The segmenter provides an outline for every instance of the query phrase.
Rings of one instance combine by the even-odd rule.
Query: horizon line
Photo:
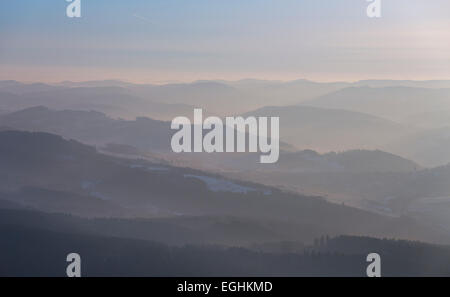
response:
[[[249,77],[234,80],[230,79],[206,79],[184,80],[173,80],[141,82],[135,82],[123,79],[110,78],[86,80],[70,80],[46,81],[28,80],[6,79],[1,79],[0,82],[16,82],[24,84],[35,84],[40,83],[50,85],[58,85],[70,83],[106,82],[110,82],[123,83],[137,85],[159,85],[182,84],[192,84],[205,82],[226,83],[237,83],[247,81],[282,83],[290,83],[304,81],[306,82],[327,84],[340,83],[345,83],[352,84],[360,82],[371,81],[378,82],[382,81],[403,82],[450,82],[450,78],[434,79],[399,79],[377,78],[354,80],[317,80],[305,78],[289,79],[287,80],[275,79],[253,78]]]

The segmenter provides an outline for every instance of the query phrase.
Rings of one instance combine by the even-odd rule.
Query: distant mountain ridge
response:
[[[409,133],[408,129],[397,123],[365,113],[356,112],[340,109],[333,109],[299,105],[295,106],[278,107],[274,106],[261,108],[244,114],[244,116],[278,116],[280,119],[280,139],[294,145],[300,149],[309,149],[321,151],[340,151],[356,149],[380,149],[384,143],[388,143],[401,136]]]
[[[389,119],[398,122],[405,117],[419,113],[428,112],[434,112],[450,108],[450,88],[444,89],[432,89],[415,87],[393,86],[377,88],[362,86],[360,87],[352,87],[341,89],[314,99],[302,102],[301,103],[305,105],[324,108],[334,108],[370,114]]]
[[[111,143],[132,145],[142,150],[155,151],[170,151],[170,137],[173,132],[170,129],[170,123],[142,117],[133,121],[111,118],[100,112],[92,111],[67,110],[55,111],[42,106],[38,106],[29,108],[5,115],[0,117],[0,126],[7,126],[30,131],[37,131],[53,133],[97,145],[102,146]]]
[[[395,96],[400,98],[429,95],[434,96],[448,96],[441,90],[450,89],[450,81],[396,81],[370,80],[354,82],[316,82],[303,79],[285,82],[246,79],[238,81],[206,80],[189,83],[143,84],[136,84],[114,80],[75,82],[63,82],[55,84],[48,84],[38,83],[26,84],[15,81],[0,81],[0,98],[11,102],[8,98],[14,95],[22,96],[20,106],[14,105],[16,109],[39,105],[45,105],[53,108],[80,109],[95,109],[111,115],[122,116],[148,116],[158,119],[167,119],[176,112],[186,115],[186,107],[201,107],[219,116],[238,114],[266,106],[275,105],[284,106],[307,102],[309,104],[316,98],[331,96],[336,96],[344,92],[354,96],[349,90],[365,90],[355,96],[374,96],[374,89],[389,97]],[[70,97],[77,97],[79,101],[86,96],[86,91],[91,92],[90,96],[91,104],[87,102],[77,106],[70,102]],[[332,106],[327,103],[324,107],[342,109],[348,109],[344,106]],[[371,113],[372,107],[368,109],[350,109],[356,111]],[[381,114],[374,108],[374,115],[390,117],[386,112]],[[129,104],[118,101],[120,97]],[[417,92],[407,91],[416,88]],[[49,100],[55,97],[62,100]],[[114,93],[107,91],[115,89]],[[97,89],[97,95],[93,93]]]
[[[169,104],[156,102],[133,95],[129,90],[121,87],[109,87],[84,87],[62,88],[50,88],[50,90],[42,91],[29,92],[21,94],[16,94],[4,92],[0,93],[0,108],[11,110],[17,110],[31,107],[41,105],[57,109],[71,109],[88,111],[93,110],[99,111],[115,117],[124,117],[149,116],[159,119],[171,119],[180,115],[190,115],[195,107],[184,104]]]

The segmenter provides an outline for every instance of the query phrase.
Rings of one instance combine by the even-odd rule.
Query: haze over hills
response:
[[[351,87],[343,89],[337,91],[302,103],[306,105],[324,108],[332,108],[343,109],[358,112],[367,113],[399,122],[404,118],[416,114],[426,112],[434,112],[450,108],[450,89],[432,89],[413,87],[385,87],[381,88],[363,87]]]
[[[89,88],[101,90],[116,88],[117,92],[135,96],[148,102],[199,106],[213,111],[219,115],[235,113],[242,113],[249,110],[269,105],[293,105],[297,103],[334,93],[341,94],[339,91],[349,92],[355,89],[361,92],[352,95],[376,96],[375,91],[385,92],[388,97],[396,96],[400,98],[411,95],[411,89],[419,89],[417,96],[428,95],[441,96],[442,91],[447,98],[445,88],[450,88],[450,81],[361,81],[352,83],[340,82],[319,83],[302,79],[288,82],[256,80],[249,79],[237,81],[198,81],[190,83],[165,84],[161,85],[149,84],[136,84],[114,80],[77,82],[63,82],[56,84],[30,83],[26,84],[14,81],[0,81],[0,92],[20,95],[36,93],[59,91],[70,89],[84,89]],[[334,106],[334,108],[344,108],[344,106]]]
[[[177,131],[171,129],[171,123],[162,121],[155,120],[145,117],[139,117],[134,120],[113,119],[100,112],[92,111],[66,110],[52,110],[42,106],[37,106],[0,116],[0,125],[7,127],[13,127],[20,130],[50,132],[81,141],[100,147],[107,146],[110,148],[115,145],[116,150],[119,146],[126,146],[135,151],[158,153],[167,153],[172,152],[170,144],[172,135]],[[280,142],[281,148],[288,150],[293,149],[289,144]]]
[[[155,277],[147,282],[147,295],[159,290],[187,295],[280,295],[275,281],[271,291],[261,288],[273,282],[233,279],[241,277],[356,276],[450,276],[450,0],[403,0],[386,2],[369,0],[281,1],[130,0],[126,1],[31,1],[1,1],[0,18],[0,276],[94,276]],[[199,277],[223,277],[226,283],[202,281]],[[166,282],[156,277],[183,277],[191,278]]]
[[[388,215],[416,215],[420,213],[421,218],[427,218],[427,221],[432,221],[438,226],[448,229],[446,224],[447,220],[450,198],[450,189],[448,181],[450,180],[450,166],[444,166],[431,169],[416,170],[409,172],[368,172],[357,172],[345,171],[337,172],[332,170],[319,172],[259,171],[250,170],[232,174],[234,177],[274,186],[301,193],[326,197],[328,201],[333,201]]]
[[[245,92],[255,97],[260,99],[258,106],[277,105],[281,106],[288,105],[292,105],[296,103],[333,92],[351,85],[351,84],[343,82],[321,83],[302,79],[286,82],[275,81],[253,80],[249,79],[232,82],[223,82],[237,89]]]
[[[102,112],[115,117],[133,117],[146,115],[159,119],[171,119],[180,115],[191,115],[194,107],[183,104],[168,104],[155,102],[132,95],[128,90],[120,87],[78,87],[76,88],[58,88],[47,91],[39,92],[28,92],[24,94],[0,93],[0,108],[11,110],[16,110],[39,105],[42,105],[58,109],[94,110]]]
[[[403,125],[368,114],[340,109],[319,108],[308,106],[266,107],[244,114],[260,116],[280,115],[281,124],[281,138],[301,149],[313,149],[321,152],[366,149],[382,149],[403,157],[399,157],[380,152],[358,151],[322,155],[309,151],[292,152],[296,149],[285,145],[290,152],[282,151],[279,165],[264,167],[265,174],[271,171],[270,176],[259,176],[262,172],[254,172],[258,177],[248,174],[249,179],[275,185],[285,186],[296,185],[296,190],[303,190],[307,193],[331,194],[345,199],[382,200],[387,197],[384,193],[398,194],[397,190],[381,191],[368,185],[375,184],[389,185],[389,175],[401,174],[420,170],[421,166],[438,166],[448,163],[449,159],[446,155],[446,128],[417,132],[423,125]],[[104,114],[92,111],[56,111],[41,107],[36,107],[0,116],[0,126],[33,131],[47,131],[99,146],[116,145],[115,149],[127,147],[135,155],[146,154],[148,158],[153,152],[163,153],[158,161],[201,168],[206,164],[208,170],[245,172],[251,169],[260,170],[254,154],[225,155],[194,155],[173,157],[167,155],[170,138],[169,123],[142,118],[133,121],[110,118]],[[44,85],[52,91],[36,92],[35,88],[44,88],[41,84],[23,84],[12,81],[2,81],[0,91],[5,88],[18,94],[9,93],[10,97],[1,97],[0,103],[9,108],[22,101],[25,96],[40,94],[54,94],[42,100],[51,106],[60,104],[60,95],[76,93],[73,103],[81,102],[77,96],[81,96],[88,107],[92,103],[90,98],[98,95],[113,94],[98,101],[110,104],[115,109],[128,98],[138,105],[147,102],[134,92],[138,89],[143,92],[154,92],[161,95],[159,99],[163,100],[163,94],[173,94],[172,100],[178,100],[174,93],[188,89],[195,103],[208,104],[200,94],[208,94],[211,85],[218,92],[248,92],[273,88],[281,91],[288,89],[329,85],[329,89],[345,87],[340,91],[323,96],[317,100],[340,93],[354,92],[371,95],[369,103],[383,102],[388,106],[387,99],[397,104],[404,101],[402,96],[420,90],[414,100],[427,93],[440,94],[448,90],[438,88],[443,82],[420,82],[421,86],[428,85],[430,89],[403,87],[380,87],[397,81],[365,81],[352,84],[372,84],[378,87],[345,88],[347,83],[318,84],[302,80],[290,83],[250,80],[236,82],[198,82],[191,84],[170,84],[165,86],[137,85],[115,81],[106,81],[75,83],[66,82],[56,86]],[[383,98],[381,92],[394,90],[397,95],[390,99]],[[416,106],[412,104],[401,113],[415,113]],[[439,120],[431,125],[438,127],[446,122]],[[417,82],[399,82],[399,84],[409,85]],[[362,173],[361,178],[352,177],[356,173]],[[189,106],[186,112],[192,113],[193,106]],[[436,118],[433,111],[427,118]],[[289,172],[295,174],[290,178],[286,176]],[[154,109],[155,114],[161,114],[160,110]],[[360,102],[354,97],[350,102]],[[345,188],[349,183],[352,188]]]
[[[146,158],[162,164],[174,164],[207,170],[213,172],[223,172],[241,178],[283,187],[302,193],[327,196],[331,201],[338,202],[344,201],[349,204],[373,210],[371,206],[366,205],[367,200],[381,201],[390,196],[403,195],[401,188],[406,186],[405,177],[399,179],[391,177],[398,175],[403,176],[421,169],[420,165],[400,157],[380,151],[369,151],[359,150],[336,153],[319,154],[313,151],[287,152],[282,149],[278,163],[270,165],[262,165],[258,162],[259,154],[239,153],[217,154],[171,154],[169,123],[142,118],[135,121],[115,120],[97,112],[71,111],[55,111],[42,107],[35,107],[0,117],[0,125],[31,131],[44,131],[54,133],[96,145],[106,151],[131,158]],[[407,185],[415,189],[415,185]]]
[[[22,83],[17,81],[11,80],[7,80],[9,81],[0,81],[0,92],[5,93],[10,93],[18,95],[29,93],[38,92],[44,92],[54,90],[62,89],[62,87],[52,85],[43,83]]]
[[[111,143],[120,144],[126,144],[145,151],[162,151],[166,152],[170,150],[170,139],[172,132],[170,129],[170,123],[142,117],[133,121],[120,119],[113,119],[100,112],[90,111],[60,110],[62,111],[51,110],[43,106],[39,106],[22,110],[12,113],[0,117],[0,125],[12,127],[22,130],[48,132],[62,135],[65,137],[75,139],[99,146],[107,145]]]
[[[34,84],[24,84],[17,82],[2,81],[0,85],[0,108],[7,106],[11,110],[40,105],[58,109],[98,110],[112,116],[121,117],[149,116],[156,119],[171,119],[177,116],[187,116],[191,117],[194,107],[200,107],[220,116],[244,111],[251,107],[260,106],[259,98],[253,97],[230,86],[216,82],[196,82],[188,84],[144,85],[130,84],[117,81],[101,81],[74,83],[66,82],[55,85],[49,85],[39,84],[40,88]]]
[[[340,151],[352,149],[375,149],[380,148],[383,144],[388,143],[401,136],[410,133],[408,129],[397,123],[367,114],[339,109],[320,108],[308,106],[298,106],[274,107],[266,107],[244,114],[244,116],[276,116],[280,117],[280,139],[292,144],[300,149],[309,149],[321,151]]]
[[[22,130],[31,131],[40,131],[58,134],[68,138],[71,138],[101,147],[107,146],[111,152],[140,155],[140,153],[170,153],[170,139],[174,131],[170,129],[170,123],[143,118],[139,118],[133,121],[110,118],[100,112],[64,110],[60,111],[52,110],[42,106],[26,109],[0,116],[0,126],[11,127]],[[294,153],[296,149],[281,141],[281,158],[277,164],[261,166],[266,170],[305,171],[337,170],[395,171],[421,167],[407,160],[381,152],[350,152],[343,154],[332,153],[321,156],[314,153],[302,152]],[[178,155],[170,154],[166,156],[168,161],[172,160],[183,161],[186,166],[198,167],[203,163],[207,168],[217,170],[243,170],[252,168],[256,170],[260,167],[258,159],[260,154],[235,153],[227,154],[184,154]],[[302,131],[306,134],[315,130],[316,139],[321,139],[320,135],[327,126],[320,127],[321,119],[312,115],[307,119],[303,118],[298,119],[294,117],[294,121],[309,121],[316,124],[317,128],[312,130],[312,124],[308,124]],[[339,111],[331,111],[331,114],[336,113],[337,117],[330,122],[329,127],[336,125],[338,121],[341,127],[332,127],[346,131],[344,120],[348,119],[345,112],[341,115]],[[328,116],[329,110],[306,108],[306,112],[310,110]],[[358,138],[363,132],[354,131],[354,137]],[[370,116],[361,115],[365,119],[373,120]],[[341,163],[346,159],[342,156],[349,156],[347,163]],[[282,123],[290,118],[282,116]],[[128,147],[128,152],[123,150],[118,147]],[[293,128],[289,130],[295,133],[298,129]],[[304,143],[303,139],[299,139],[299,143]],[[356,113],[354,121],[358,120]],[[379,128],[375,126],[371,128]]]
[[[33,233],[44,237],[44,247],[54,241],[81,242],[89,250],[106,241],[132,252],[158,246],[161,254],[172,248],[171,255],[180,254],[180,259],[188,259],[192,254],[249,257],[255,257],[255,251],[266,253],[265,258],[278,262],[292,252],[304,261],[310,261],[307,251],[314,240],[322,236],[356,235],[450,243],[449,214],[450,207],[450,166],[423,169],[423,166],[437,166],[446,164],[447,133],[445,111],[434,111],[435,107],[446,102],[445,82],[417,82],[428,89],[412,87],[416,82],[399,82],[366,81],[354,83],[316,83],[303,80],[288,82],[245,80],[237,82],[201,81],[189,84],[139,85],[117,81],[65,82],[56,85],[24,84],[12,81],[0,82],[0,126],[0,225],[14,252],[14,243],[20,244],[20,238],[33,243]],[[200,106],[219,115],[235,112],[244,116],[279,116],[281,137],[279,162],[264,166],[258,162],[259,153],[173,154],[170,148],[170,122],[160,120],[193,113],[194,106]],[[322,252],[362,253],[353,249],[354,237],[313,248]],[[330,100],[337,108],[293,104],[320,96],[307,104],[340,95]],[[388,240],[382,249],[397,249],[399,255],[417,249]],[[288,269],[284,263],[280,273],[303,273]],[[230,247],[246,247],[238,253],[226,249]],[[179,271],[175,263],[164,263],[175,271]],[[12,130],[41,131],[54,134],[22,132]],[[424,95],[431,100],[415,105]],[[226,269],[223,263],[217,264],[217,272]],[[405,98],[417,91],[410,104]],[[379,244],[367,238],[363,243]],[[442,251],[426,245],[428,251]],[[107,155],[86,144],[101,148]],[[186,251],[186,244],[196,246]],[[248,264],[263,263],[251,260]]]
[[[437,242],[448,241],[450,238],[440,233],[439,229],[432,230],[412,220],[404,218],[390,218],[351,208],[326,202],[318,198],[285,193],[276,189],[256,184],[239,182],[191,169],[157,165],[141,160],[118,159],[97,153],[94,148],[72,141],[67,141],[52,134],[9,131],[0,132],[0,158],[3,165],[0,169],[2,179],[0,199],[6,199],[45,211],[55,211],[48,207],[48,195],[38,195],[39,189],[72,193],[77,195],[65,195],[67,199],[78,199],[80,195],[93,200],[113,205],[119,210],[125,208],[124,216],[131,213],[138,216],[210,216],[214,217],[229,216],[268,222],[286,222],[295,227],[298,240],[309,241],[313,238],[325,234],[369,234],[373,236],[419,239]],[[25,196],[24,187],[33,187],[36,193],[25,199],[19,198]],[[65,207],[62,199],[58,211],[71,213],[70,202]],[[102,216],[100,207],[96,216]],[[108,209],[103,216],[111,214]],[[82,209],[77,208],[78,215]]]
[[[122,87],[127,88],[125,87],[133,86],[134,84],[119,80],[109,79],[111,80],[102,80],[80,81],[64,81],[57,83],[51,85],[69,88],[80,87]]]
[[[153,101],[174,104],[188,104],[197,107],[201,107],[212,112],[217,116],[221,116],[234,113],[245,110],[255,104],[252,97],[248,94],[240,92],[233,87],[218,82],[210,81],[201,81],[187,84],[172,84],[153,86],[155,85],[135,85],[129,88],[134,93],[142,98],[147,98]]]
[[[158,85],[146,84],[132,84],[119,81],[108,80],[104,81],[80,82],[63,82],[56,85],[34,84],[24,84],[12,81],[3,81],[0,85],[1,99],[2,97],[11,109],[16,109],[39,105],[60,109],[79,109],[88,110],[92,109],[104,112],[110,115],[123,117],[136,116],[148,116],[158,119],[166,119],[180,115],[190,116],[194,107],[200,107],[207,110],[212,114],[222,116],[236,114],[267,105],[269,103],[283,105],[298,101],[300,97],[307,99],[338,89],[340,85],[334,84],[321,84],[305,81],[299,81],[276,85],[264,82],[256,88],[252,84],[214,81],[199,81],[191,83],[185,83]],[[183,109],[191,106],[190,110]]]
[[[446,109],[432,112],[422,112],[417,114],[411,115],[401,120],[406,125],[415,126],[422,129],[426,130],[442,128],[450,126],[450,110],[444,110]]]
[[[319,83],[306,80],[299,80],[287,82],[256,80],[237,81],[198,81],[191,83],[166,84],[162,85],[146,84],[136,84],[113,80],[77,82],[64,82],[52,85],[39,83],[27,84],[11,81],[0,81],[0,97],[3,104],[0,108],[5,108],[9,110],[41,105],[59,109],[77,109],[102,111],[110,115],[124,117],[147,116],[157,119],[168,119],[177,115],[191,115],[193,107],[202,107],[212,114],[220,116],[243,113],[266,106],[283,106],[301,103],[321,107],[357,111],[391,119],[398,122],[404,117],[419,113],[439,111],[444,106],[449,107],[450,81],[384,81],[370,80],[351,83],[341,82]]]
[[[362,80],[356,82],[351,85],[356,86],[364,86],[376,88],[393,87],[403,87],[424,88],[437,89],[450,88],[450,80]]]
[[[402,155],[415,160],[424,166],[433,167],[449,164],[450,162],[450,126],[445,126],[441,127],[422,131],[407,136],[401,137],[395,141],[385,146],[385,149],[395,153],[401,153]]]

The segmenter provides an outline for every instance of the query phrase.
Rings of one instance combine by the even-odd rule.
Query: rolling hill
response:
[[[310,149],[320,151],[341,151],[355,149],[376,149],[381,147],[385,143],[392,141],[400,136],[407,134],[409,130],[399,124],[377,117],[367,114],[338,109],[334,109],[320,108],[308,106],[287,106],[285,107],[266,107],[244,114],[244,116],[278,116],[280,119],[280,139],[293,145],[300,149]]]
[[[258,221],[287,223],[296,229],[297,240],[309,241],[313,238],[325,234],[333,235],[353,234],[411,239],[420,239],[433,242],[450,240],[437,229],[433,230],[407,218],[390,218],[352,208],[326,202],[319,198],[292,194],[257,184],[237,181],[191,169],[157,165],[143,160],[120,159],[100,154],[91,147],[50,134],[10,131],[0,132],[0,161],[3,165],[0,169],[0,177],[2,178],[0,199],[16,202],[24,206],[50,212],[55,211],[82,215],[82,205],[78,205],[76,212],[72,211],[74,200],[79,203],[89,198],[93,204],[109,206],[102,215],[100,206],[95,208],[95,216],[111,216],[111,209],[125,209],[128,216],[132,215],[142,217],[207,216],[216,218],[226,216]],[[58,195],[65,198],[58,201]],[[49,198],[57,202],[49,203]],[[233,232],[239,232],[237,227]]]
[[[434,112],[450,108],[450,89],[433,89],[413,87],[387,87],[377,88],[363,86],[359,87],[353,87],[342,89],[338,91],[301,103],[310,106],[328,108],[342,109],[370,114],[399,122],[405,117],[416,114],[426,112]]]

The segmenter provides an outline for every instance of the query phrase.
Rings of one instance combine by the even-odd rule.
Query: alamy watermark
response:
[[[77,17],[75,18],[80,18],[81,16],[81,0],[67,0],[65,1],[70,3],[69,4],[66,9],[66,13],[67,17],[72,18]],[[369,18],[380,18],[381,16],[381,0],[365,0],[370,3],[366,9],[366,13]]]
[[[77,253],[71,253],[67,255],[66,260],[69,264],[66,269],[66,275],[69,277],[81,277],[81,258],[79,254]]]
[[[66,260],[69,264],[66,269],[66,275],[69,277],[81,277],[81,256],[77,253],[71,253],[67,255]],[[381,277],[381,256],[377,253],[371,253],[367,255],[366,260],[369,264],[367,267],[366,272],[367,277]],[[178,291],[183,291],[187,289],[183,288],[178,287]],[[267,286],[265,290],[269,292],[272,288],[271,285],[269,290],[267,290]],[[231,291],[233,289],[228,289]]]
[[[202,109],[194,109],[194,124],[186,117],[176,117],[171,124],[171,129],[178,130],[172,137],[171,142],[172,151],[176,153],[187,152],[205,152],[209,153],[218,152],[250,152],[255,153],[259,151],[264,154],[260,156],[260,163],[274,163],[278,161],[279,155],[279,117],[270,117],[270,129],[269,127],[269,117],[248,117],[244,119],[243,117],[225,117],[225,125],[220,117],[207,117],[203,122],[203,113]],[[203,136],[204,129],[210,130]],[[270,130],[270,136],[268,135]]]
[[[67,0],[65,1],[70,3],[69,4],[66,9],[66,13],[67,17],[72,18],[80,18],[81,16],[81,0]],[[381,16],[381,1],[383,0],[365,0],[370,3],[366,9],[366,13],[369,18],[380,18]]]
[[[370,263],[367,267],[366,272],[367,276],[370,277],[381,277],[381,258],[379,254],[377,253],[371,253],[367,255],[366,261]]]
[[[81,16],[81,0],[66,0],[66,2],[70,2],[66,9],[66,16],[70,18],[75,18],[73,17],[80,18]]]
[[[381,16],[381,0],[367,0],[367,2],[371,2],[368,6],[366,12],[368,17],[371,18],[380,18]]]

